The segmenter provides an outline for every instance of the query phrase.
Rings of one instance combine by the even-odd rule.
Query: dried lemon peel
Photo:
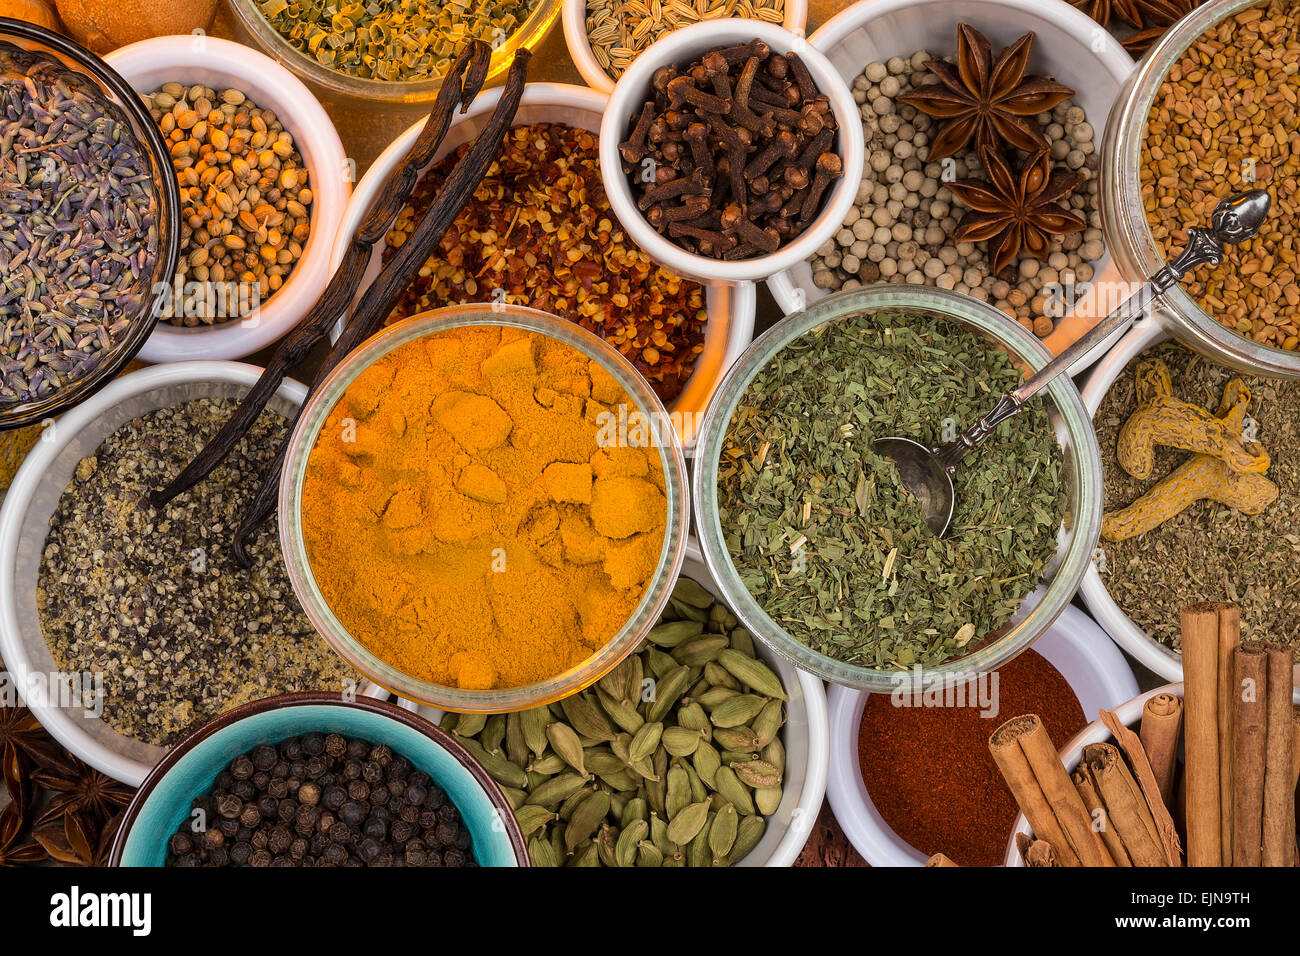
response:
[[[1141,362],[1135,375],[1139,406],[1124,424],[1117,442],[1117,459],[1126,472],[1140,480],[1149,478],[1154,465],[1154,446],[1161,445],[1218,458],[1233,472],[1263,474],[1270,465],[1269,455],[1257,444],[1243,442],[1242,426],[1251,394],[1242,381],[1234,378],[1227,384],[1218,415],[1173,397],[1169,370],[1162,360],[1154,359]],[[1235,408],[1241,410],[1238,415],[1231,414]]]
[[[1137,373],[1137,390],[1140,406],[1124,425],[1119,438],[1118,458],[1123,468],[1136,478],[1148,477],[1153,466],[1153,448],[1156,443],[1198,452],[1130,505],[1103,517],[1102,539],[1120,542],[1152,530],[1200,500],[1216,501],[1247,515],[1259,514],[1278,498],[1279,487],[1263,475],[1270,462],[1268,454],[1259,444],[1243,442],[1242,435],[1251,393],[1239,377],[1227,382],[1217,413],[1212,416],[1204,409],[1173,399],[1168,368],[1158,359],[1140,363]],[[1126,445],[1125,437],[1142,436]],[[1218,435],[1219,444],[1206,444]],[[1146,419],[1134,426],[1141,415]],[[1234,468],[1243,463],[1250,467]]]

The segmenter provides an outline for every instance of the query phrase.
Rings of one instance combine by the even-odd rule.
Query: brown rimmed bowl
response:
[[[190,815],[193,800],[209,792],[218,773],[236,757],[263,743],[277,744],[290,737],[313,732],[338,733],[391,747],[446,791],[472,834],[474,857],[480,866],[529,866],[527,848],[509,802],[487,773],[452,736],[419,716],[390,703],[361,697],[346,699],[337,693],[303,692],[264,699],[232,709],[202,726],[177,745],[147,776],[128,808],[110,854],[110,866],[155,867],[164,865],[169,838]]]

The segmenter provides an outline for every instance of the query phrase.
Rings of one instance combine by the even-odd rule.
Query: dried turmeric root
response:
[[[1107,514],[1103,520],[1102,539],[1117,542],[1146,533],[1184,510],[1197,500],[1212,500],[1251,515],[1260,513],[1278,497],[1279,489],[1272,481],[1260,474],[1234,472],[1219,458],[1199,453],[1188,460],[1157,485],[1126,508]]]
[[[1126,472],[1141,481],[1149,477],[1154,465],[1154,446],[1161,445],[1212,456],[1222,461],[1232,472],[1262,474],[1270,465],[1269,454],[1257,444],[1247,445],[1242,438],[1242,425],[1251,396],[1243,381],[1235,378],[1228,383],[1217,416],[1196,405],[1174,399],[1168,369],[1160,359],[1141,361],[1136,374],[1138,406],[1121,429],[1117,445],[1117,459]]]

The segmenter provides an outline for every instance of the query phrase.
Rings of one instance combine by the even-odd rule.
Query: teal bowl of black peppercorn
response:
[[[145,780],[125,814],[111,853],[110,865],[156,867],[309,866],[529,866],[526,846],[509,801],[485,771],[451,736],[423,718],[390,703],[365,698],[345,699],[336,694],[309,692],[269,698],[238,707],[209,722],[175,747]]]

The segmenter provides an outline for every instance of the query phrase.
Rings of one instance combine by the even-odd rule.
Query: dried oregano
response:
[[[948,536],[939,540],[926,528],[914,498],[900,486],[893,465],[872,452],[873,438],[900,434],[934,447],[973,421],[1022,378],[1008,354],[976,332],[939,318],[897,311],[878,311],[821,327],[787,346],[751,381],[732,418],[719,470],[719,513],[728,548],[745,585],[773,620],[814,650],[841,661],[867,667],[935,665],[956,656],[1007,622],[1038,581],[1055,551],[1066,504],[1061,451],[1040,401],[998,428],[956,475],[957,506]]]

